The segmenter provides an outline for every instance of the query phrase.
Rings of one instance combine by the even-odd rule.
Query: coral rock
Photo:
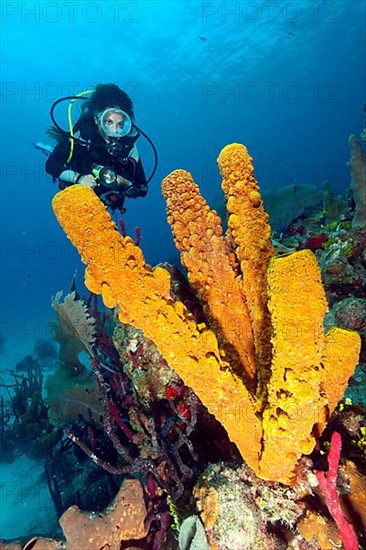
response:
[[[61,517],[59,521],[67,541],[67,550],[74,550],[89,549],[98,550],[106,548],[113,550],[119,550],[122,539],[125,541],[145,538],[147,531],[144,523],[147,513],[141,483],[136,479],[125,479],[113,503],[102,513],[81,511],[77,506],[70,507]]]
[[[346,465],[342,468],[349,480],[350,489],[350,493],[341,496],[341,504],[349,518],[350,522],[354,520],[355,516],[357,517],[364,531],[366,532],[366,478],[360,472],[352,461],[346,461]]]
[[[349,164],[352,176],[351,187],[356,205],[355,214],[352,223],[352,227],[357,228],[366,226],[366,156],[362,148],[360,143],[354,135],[351,135],[348,142],[351,150],[351,156]]]
[[[342,548],[341,541],[337,528],[334,522],[313,511],[308,510],[303,518],[298,522],[297,527],[302,537],[307,541],[314,544],[315,543],[320,550],[334,550],[334,548]]]

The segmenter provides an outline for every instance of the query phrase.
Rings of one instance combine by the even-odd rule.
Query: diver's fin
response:
[[[36,149],[40,151],[47,156],[49,156],[52,152],[53,151],[53,147],[49,145],[45,144],[41,143],[43,142],[38,142],[36,143],[32,142],[32,144],[35,148]]]

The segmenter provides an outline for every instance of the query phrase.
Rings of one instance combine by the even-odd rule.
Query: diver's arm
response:
[[[58,143],[52,152],[47,159],[45,166],[46,172],[55,178],[59,178],[60,174],[64,171],[66,167],[66,163],[69,153],[69,145],[68,140],[64,140]]]
[[[68,141],[61,141],[54,149],[48,158],[45,165],[46,172],[58,180],[59,188],[63,189],[75,183],[79,175],[79,173],[73,170],[67,168],[66,160],[69,154],[69,145]]]
[[[59,176],[59,180],[69,185],[78,184],[93,188],[98,184],[93,174],[81,174],[72,170],[64,170]]]
[[[60,180],[67,183],[72,184],[76,183],[78,178],[80,174],[79,173],[74,171],[75,170],[65,170],[58,176],[59,180]]]
[[[75,184],[79,184],[84,186],[93,188],[97,186],[97,182],[95,178],[92,174],[82,174],[77,172],[73,170],[65,170],[58,176],[59,186],[60,189],[64,189],[64,188]]]
[[[68,141],[63,141],[57,145],[47,160],[45,166],[47,174],[48,173],[59,180],[59,187],[62,188],[78,183],[93,188],[97,183],[93,175],[89,173],[89,174],[82,173],[76,170],[69,169],[66,163],[70,150]],[[76,156],[74,152],[74,156],[73,167],[77,159],[75,159]],[[75,166],[78,166],[78,161]]]

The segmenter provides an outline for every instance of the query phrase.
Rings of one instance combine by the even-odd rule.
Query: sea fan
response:
[[[76,295],[74,291],[69,293],[61,304],[60,300],[63,294],[60,290],[52,300],[52,306],[55,310],[58,317],[59,325],[56,330],[56,339],[60,341],[65,340],[72,340],[75,344],[80,343],[80,351],[84,349],[92,356],[94,355],[93,348],[96,336],[96,328],[95,319],[91,316],[85,303],[79,299],[76,299]]]

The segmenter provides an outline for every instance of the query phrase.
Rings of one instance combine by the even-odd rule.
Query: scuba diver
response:
[[[58,145],[51,151],[46,152],[48,156],[45,167],[47,172],[58,182],[60,189],[76,184],[81,184],[92,188],[102,201],[113,210],[123,210],[125,198],[146,197],[149,182],[155,173],[157,165],[157,154],[154,145],[146,134],[136,126],[132,101],[128,95],[115,84],[99,84],[94,90],[82,92],[81,94],[58,99],[51,108],[51,116],[54,126],[47,133],[56,139]],[[152,146],[155,158],[155,165],[150,177],[146,179],[143,166],[135,142],[142,134]],[[69,99],[69,132],[58,126],[53,114],[56,104]],[[71,118],[71,111],[74,101],[80,99],[85,100],[78,120],[74,127]],[[92,92],[90,99],[83,97]]]

